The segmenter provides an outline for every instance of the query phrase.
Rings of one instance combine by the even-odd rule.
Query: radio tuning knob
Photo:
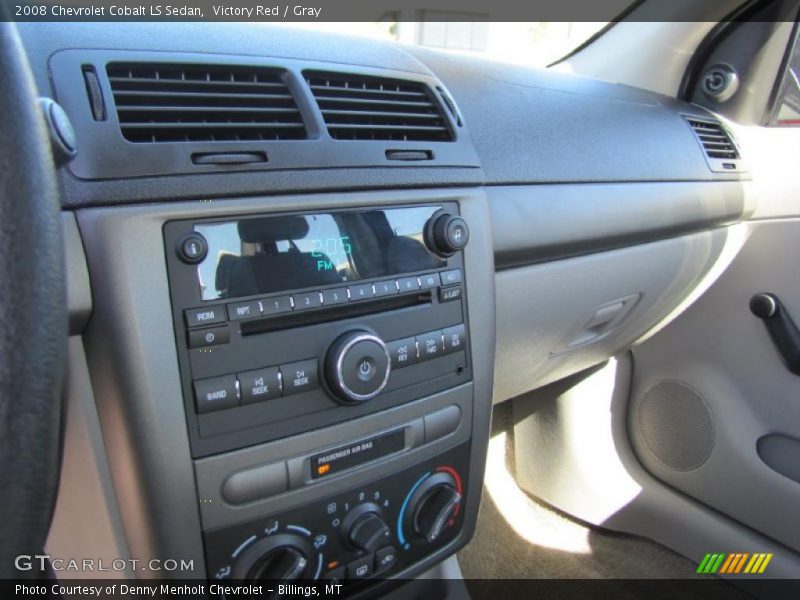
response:
[[[464,248],[469,240],[469,229],[467,223],[462,217],[449,213],[440,213],[433,216],[427,225],[425,235],[428,247],[433,252],[441,256],[447,257]]]
[[[390,372],[390,356],[384,341],[374,334],[361,330],[354,330],[339,337],[328,350],[325,362],[325,376],[328,386],[338,400],[347,404],[358,404],[374,398],[385,388]]]

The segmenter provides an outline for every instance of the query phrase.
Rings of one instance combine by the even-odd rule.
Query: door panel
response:
[[[691,497],[788,546],[800,551],[800,478],[794,465],[800,460],[800,379],[784,366],[762,322],[749,312],[749,300],[756,292],[772,292],[779,297],[791,315],[800,320],[800,274],[797,267],[800,254],[800,219],[754,221],[749,224],[749,237],[730,267],[696,303],[662,331],[633,349],[633,379],[628,424],[634,450],[645,467],[659,479]]]

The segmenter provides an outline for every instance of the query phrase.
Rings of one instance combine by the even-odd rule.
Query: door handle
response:
[[[800,332],[791,317],[789,313],[776,295],[769,293],[758,293],[752,297],[749,304],[750,310],[755,316],[762,320],[786,368],[796,375],[800,376]]]

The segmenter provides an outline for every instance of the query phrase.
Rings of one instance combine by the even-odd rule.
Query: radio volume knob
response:
[[[349,404],[361,403],[376,397],[385,388],[390,372],[390,357],[386,344],[377,336],[364,330],[354,330],[341,336],[333,343],[328,351],[325,362],[325,375],[328,386],[337,400]]]
[[[441,213],[432,217],[427,226],[426,237],[428,245],[431,251],[441,256],[450,256],[465,247],[469,238],[469,229],[467,223],[462,217],[448,213]]]

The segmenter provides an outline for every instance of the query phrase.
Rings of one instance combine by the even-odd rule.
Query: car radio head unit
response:
[[[235,218],[169,221],[164,227],[173,315],[192,452],[198,457],[270,441],[376,412],[456,386],[471,379],[462,249],[470,234],[455,201],[434,204],[292,213],[243,215]]]
[[[195,235],[202,236],[207,247],[206,256],[197,265],[198,284],[202,300],[206,301],[353,282],[441,268],[447,264],[443,258],[429,251],[424,242],[425,225],[439,208],[434,206],[252,217],[233,221],[198,223],[194,228]]]

